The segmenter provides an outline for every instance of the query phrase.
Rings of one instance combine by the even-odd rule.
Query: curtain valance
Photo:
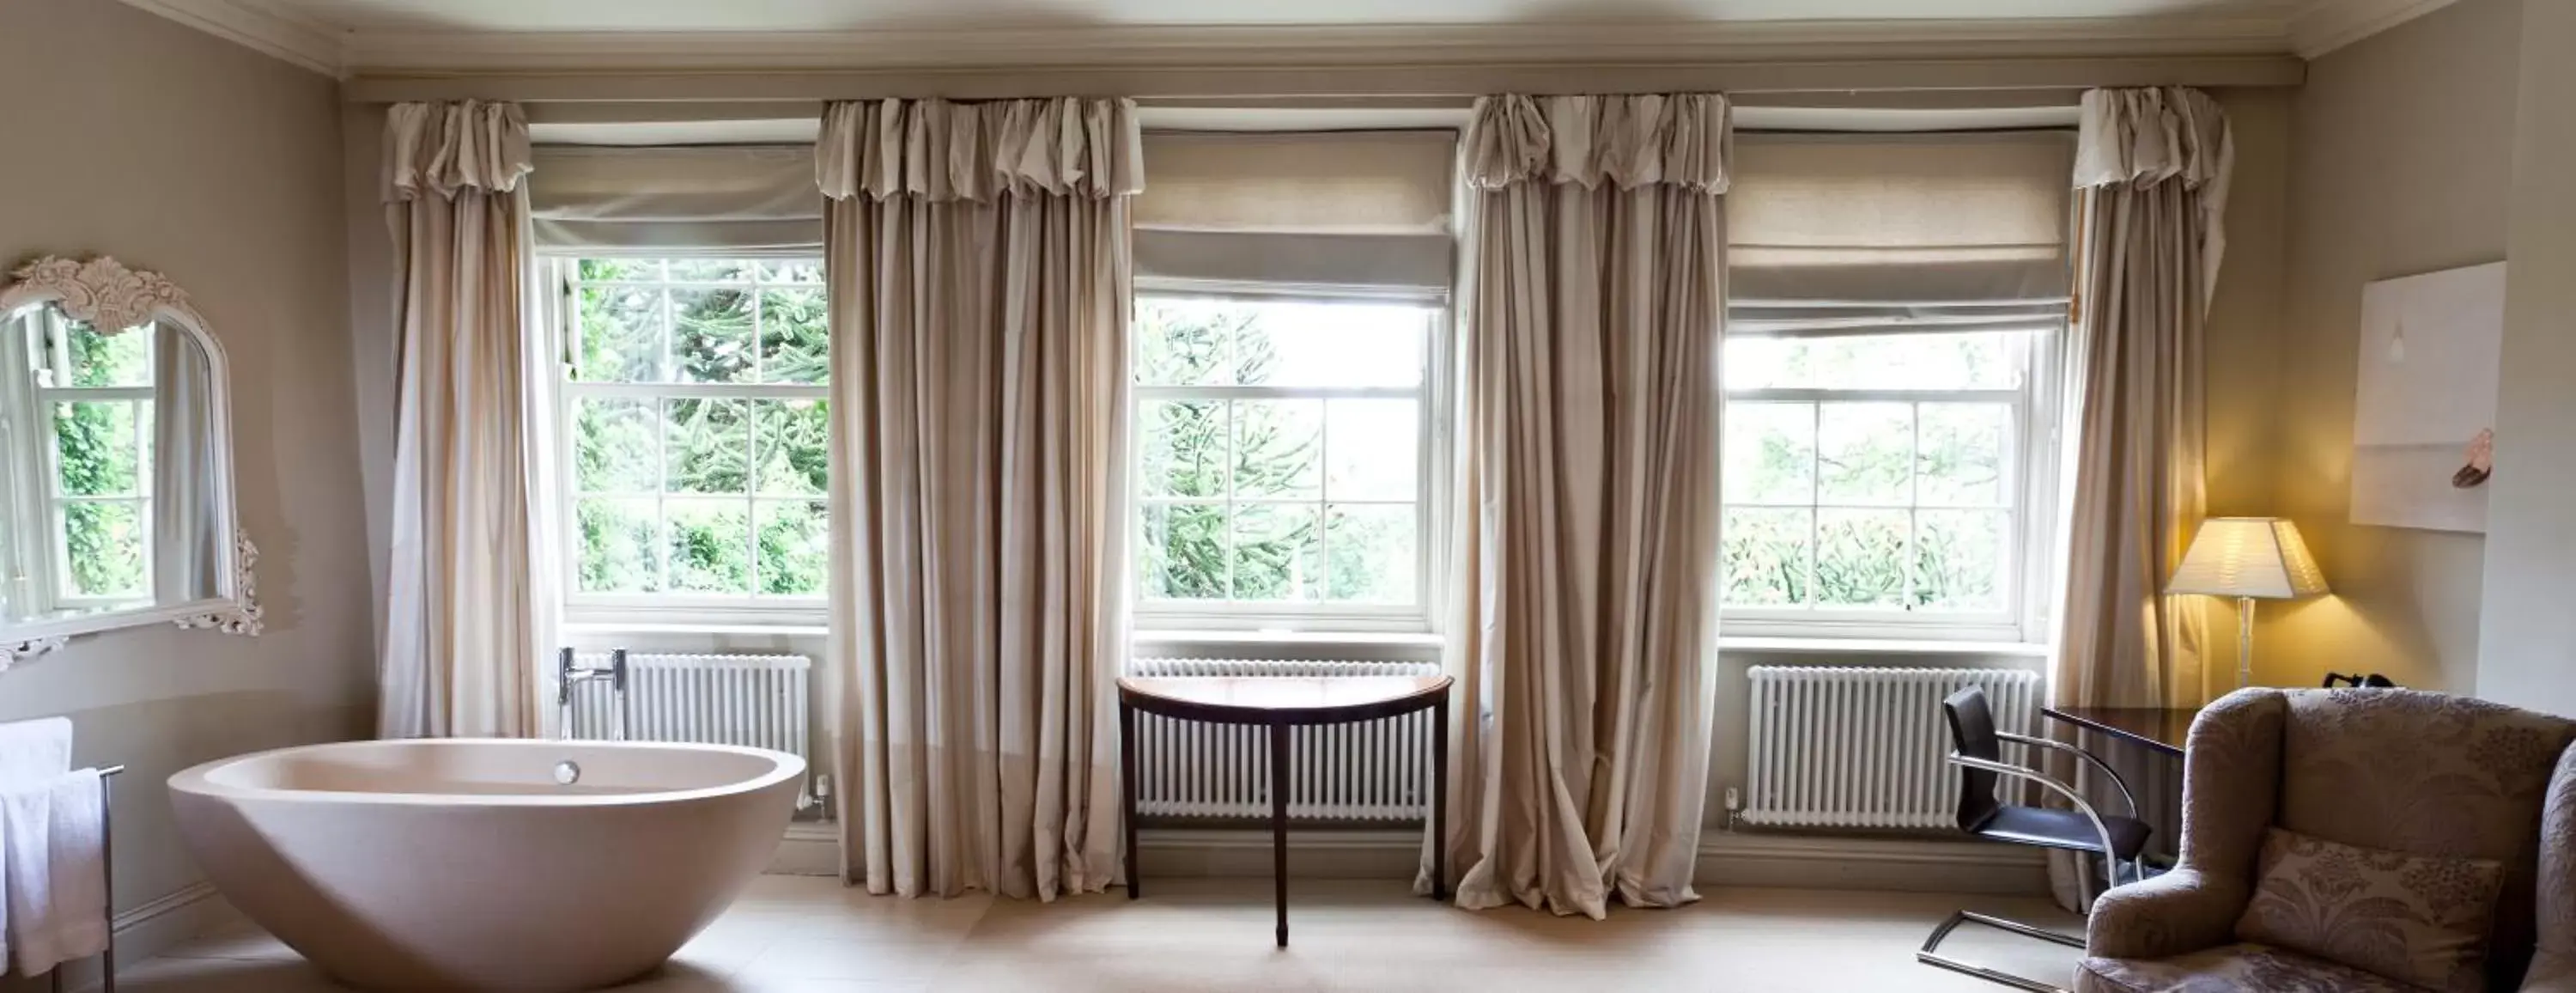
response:
[[[2059,131],[1961,134],[1746,134],[1739,137],[1728,199],[1731,332],[1867,333],[2019,327],[2061,319],[2069,293],[2068,240],[2073,134]]]
[[[536,244],[542,248],[579,250],[588,255],[651,254],[713,250],[745,255],[820,255],[823,243],[823,199],[813,181],[813,149],[797,146],[622,147],[539,146],[534,152],[535,169],[527,179]]]
[[[2143,186],[2178,178],[2194,191],[2212,187],[2224,193],[2235,153],[2225,113],[2206,92],[2185,88],[2094,89],[2083,95],[2079,145],[2073,175],[2073,187],[2088,188],[2120,183]]]
[[[1133,194],[1142,188],[1142,150],[1133,101],[1125,99],[1049,98],[959,104],[937,99],[835,102],[826,108],[816,152],[816,179],[827,198],[844,199],[862,195],[879,200],[900,196],[936,201],[989,201],[1003,196],[1054,195],[1099,198]]]
[[[445,103],[399,103],[389,108],[384,145],[384,201],[390,203],[418,199],[424,190],[445,199],[461,189],[512,192],[531,167],[531,150],[525,114],[517,104],[468,101]]]
[[[1607,182],[1625,190],[1656,183],[1683,186],[1714,194],[1728,192],[1731,134],[1728,101],[1718,94],[1675,94],[1671,95],[1495,96],[1478,99],[1466,135],[1466,181],[1476,189],[1495,189],[1514,183],[1539,181],[1597,187]]]
[[[1148,133],[1143,141],[1151,166],[1150,183],[1134,202],[1136,273],[1149,279],[1240,288],[1257,283],[1445,293],[1454,271],[1451,219],[1457,132],[1444,130],[1308,133]]]

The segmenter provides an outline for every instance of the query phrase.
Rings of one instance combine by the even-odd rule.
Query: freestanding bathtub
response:
[[[174,775],[169,784],[181,834],[212,883],[247,916],[343,983],[374,991],[556,993],[616,984],[652,970],[716,916],[770,859],[794,810],[805,763],[793,755],[750,748],[676,744],[461,739],[341,743],[289,748],[210,762]]]

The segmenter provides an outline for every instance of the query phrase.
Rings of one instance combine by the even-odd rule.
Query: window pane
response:
[[[1151,385],[1216,385],[1228,382],[1227,354],[1235,326],[1250,320],[1250,314],[1219,301],[1156,299],[1148,298],[1136,302],[1135,382]]]
[[[578,574],[581,593],[648,593],[662,589],[656,546],[659,542],[655,500],[646,499],[583,498],[577,502],[577,525],[579,529]]]
[[[1277,401],[1237,401],[1233,406],[1233,481],[1236,498],[1320,498],[1323,403],[1316,400],[1281,400]]]
[[[70,322],[66,340],[72,371],[71,385],[79,387],[129,387],[150,386],[153,380],[152,345],[158,333],[150,323],[112,335],[100,334],[87,322]]]
[[[668,560],[670,590],[724,593],[751,593],[750,529],[748,505],[740,500],[693,498],[668,500],[665,504],[669,534]]]
[[[1917,333],[1892,335],[1805,337],[1736,337],[1725,345],[1726,380],[1728,389],[1840,389],[1844,390],[1947,389],[2017,389],[2021,384],[2020,345],[2032,332]]]
[[[1136,426],[1140,448],[1137,492],[1144,496],[1221,498],[1225,494],[1226,404],[1221,401],[1147,401],[1139,404]]]
[[[71,584],[70,595],[85,597],[131,597],[145,595],[145,534],[138,502],[76,502],[63,505]]]
[[[1328,597],[1334,601],[1406,604],[1416,601],[1418,511],[1412,504],[1398,505],[1336,505],[1330,508]]]
[[[1818,430],[1818,501],[1828,503],[1903,506],[1910,502],[1913,435],[1913,409],[1909,403],[1829,403],[1821,406]]]
[[[760,262],[759,267],[760,280],[769,283],[788,283],[821,284],[824,280],[820,262],[813,260],[769,260]]]
[[[586,281],[647,281],[661,279],[662,263],[657,260],[627,259],[584,259],[579,262],[579,279]]]
[[[1410,387],[1422,383],[1425,337],[1433,311],[1424,307],[1386,304],[1275,302],[1230,302],[1225,305],[1247,316],[1236,336],[1233,360],[1236,382],[1253,385],[1357,387]]]
[[[70,496],[140,495],[146,462],[138,414],[143,406],[137,401],[57,402],[54,412],[60,491]]]
[[[758,503],[760,593],[776,595],[819,595],[824,591],[828,557],[828,514],[826,504],[819,502],[792,502],[764,501]]]
[[[671,355],[681,382],[720,383],[747,382],[753,380],[754,342],[753,293],[746,289],[676,289],[671,291],[674,324]]]
[[[1909,537],[1909,514],[1902,510],[1863,510],[1827,509],[1818,511],[1816,579],[1819,605],[1830,607],[1873,606],[1899,607],[1906,584],[1906,548]]]
[[[1142,515],[1143,533],[1137,563],[1143,595],[1148,599],[1217,600],[1226,596],[1226,528],[1222,507],[1199,505],[1147,505]]]
[[[661,290],[624,286],[583,286],[579,292],[580,347],[575,379],[593,382],[666,382],[663,370],[664,299]]]
[[[1421,470],[1419,451],[1421,428],[1420,402],[1413,400],[1357,400],[1339,399],[1326,402],[1326,496],[1336,500],[1414,500]]]
[[[2010,517],[2003,511],[1926,510],[1918,513],[1917,575],[1914,602],[1930,609],[1995,611],[2006,609],[2004,576]]]
[[[1724,514],[1722,555],[1725,581],[1722,603],[1734,606],[1787,605],[1802,604],[1808,600],[1808,562],[1812,531],[1812,509],[1729,508]]]
[[[689,259],[674,259],[669,261],[669,278],[674,281],[695,282],[740,282],[750,280],[754,264],[745,260]]]
[[[761,349],[759,377],[762,382],[816,384],[829,382],[829,335],[825,293],[818,289],[768,288],[760,292],[761,320]]]
[[[1232,599],[1248,601],[1308,601],[1322,599],[1322,582],[1317,507],[1308,504],[1238,505],[1234,508]]]
[[[749,400],[756,423],[756,491],[769,495],[824,495],[829,489],[829,423],[827,403],[820,399]]]
[[[1816,414],[1813,404],[1791,403],[1734,402],[1727,404],[1722,485],[1725,503],[1785,504],[1808,505],[1814,500]]]
[[[2005,489],[2005,467],[2013,408],[2005,404],[1924,403],[1918,408],[1919,425],[1917,502],[1931,506],[2005,506],[2010,502]]]
[[[585,493],[653,493],[660,489],[663,462],[659,451],[659,422],[654,401],[589,398],[575,400],[575,489]]]
[[[750,453],[750,428],[745,401],[734,399],[689,399],[663,400],[667,472],[665,477],[667,492],[739,494],[746,493]]]

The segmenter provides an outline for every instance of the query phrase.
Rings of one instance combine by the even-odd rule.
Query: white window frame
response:
[[[542,279],[556,289],[546,307],[546,345],[553,355],[567,357],[547,381],[553,393],[556,525],[562,558],[560,569],[565,624],[586,626],[809,627],[827,622],[828,595],[726,594],[696,592],[623,594],[588,593],[580,591],[579,501],[586,497],[649,499],[657,501],[658,555],[668,555],[668,519],[658,506],[670,493],[583,493],[578,489],[575,405],[583,399],[740,399],[749,400],[830,399],[830,384],[736,383],[609,383],[576,381],[569,361],[571,338],[578,330],[578,289],[583,285],[645,285],[673,289],[741,289],[774,286],[823,290],[821,283],[764,283],[755,275],[751,282],[672,280],[591,282],[578,280],[578,264],[584,258],[685,259],[779,261],[741,253],[672,251],[667,253],[548,252],[540,257]],[[758,506],[763,503],[830,503],[828,494],[793,497],[763,497],[755,491],[740,497],[751,510],[755,547],[758,539]],[[759,341],[760,308],[754,306],[754,342]],[[731,493],[687,497],[729,499]]]
[[[1439,468],[1448,464],[1447,369],[1453,317],[1447,293],[1360,288],[1139,278],[1134,295],[1139,304],[1150,298],[1200,299],[1231,298],[1278,303],[1342,304],[1361,303],[1399,304],[1431,310],[1422,347],[1422,382],[1411,387],[1164,386],[1134,382],[1136,337],[1132,333],[1124,371],[1129,383],[1127,455],[1129,551],[1122,575],[1135,629],[1152,632],[1254,632],[1288,634],[1426,634],[1434,632],[1444,585],[1436,565],[1443,557],[1446,483]],[[1249,399],[1416,399],[1417,435],[1415,602],[1405,605],[1325,602],[1192,601],[1146,600],[1137,569],[1143,546],[1141,532],[1144,510],[1153,505],[1233,505],[1231,494],[1224,500],[1144,497],[1133,484],[1142,474],[1141,415],[1146,402],[1170,400],[1245,400]],[[1321,494],[1315,500],[1257,500],[1251,502],[1330,506]],[[1398,501],[1339,501],[1387,506]],[[1318,452],[1318,460],[1328,459],[1328,448]]]
[[[1727,637],[1861,641],[2045,642],[2050,586],[2055,574],[2048,564],[2056,551],[2057,483],[2063,389],[2059,357],[2067,327],[2061,322],[2020,329],[2021,383],[2015,389],[1723,389],[1722,402],[1781,402],[1821,404],[1881,402],[1924,403],[1958,402],[2011,404],[2013,436],[2007,440],[2009,514],[2002,607],[1991,611],[1917,611],[1910,608],[1809,608],[1719,605],[1720,628]],[[1843,508],[1816,500],[1805,504],[1732,504],[1719,500],[1719,515],[1734,507]],[[1909,511],[1944,508],[1910,501],[1900,507]],[[1811,569],[1817,539],[1810,537]],[[1791,332],[1767,337],[1807,337]],[[1723,597],[1722,577],[1715,596]]]
[[[24,407],[10,412],[10,420],[29,429],[8,439],[11,464],[35,468],[39,478],[18,481],[8,500],[13,533],[44,535],[41,545],[12,544],[11,575],[25,577],[10,593],[24,600],[11,608],[22,617],[40,618],[67,611],[92,611],[151,606],[155,598],[154,505],[155,478],[154,435],[140,414],[154,411],[155,386],[81,387],[42,384],[37,374],[52,350],[43,344],[14,339],[6,343],[5,374],[28,384]],[[136,447],[140,460],[136,493],[129,496],[88,496],[63,492],[56,415],[57,404],[85,402],[136,404]],[[80,596],[66,589],[73,574],[69,557],[66,507],[82,502],[134,505],[143,561],[143,590],[134,597]],[[37,311],[35,319],[44,323],[44,338],[67,344],[70,324],[51,311]],[[148,348],[158,348],[157,325],[149,323],[120,333],[145,335]]]

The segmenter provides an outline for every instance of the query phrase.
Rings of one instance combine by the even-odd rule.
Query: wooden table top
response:
[[[2097,731],[2174,756],[2184,756],[2189,729],[2199,709],[2138,708],[2134,707],[2068,707],[2043,707],[2043,715]]]
[[[1184,709],[1257,720],[1331,717],[1349,712],[1427,702],[1446,693],[1452,677],[1352,676],[1340,677],[1122,677],[1117,681],[1123,695],[1137,705],[1175,704]]]

